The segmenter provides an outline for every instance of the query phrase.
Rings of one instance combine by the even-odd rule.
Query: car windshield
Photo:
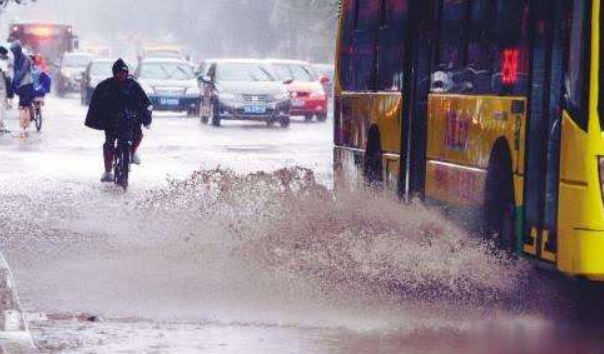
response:
[[[281,80],[292,79],[295,81],[310,82],[317,80],[317,75],[314,70],[310,67],[306,65],[298,64],[276,64],[274,66]]]
[[[93,57],[89,55],[66,55],[63,59],[63,65],[69,67],[84,67],[88,65],[93,59]]]
[[[94,76],[112,76],[112,63],[108,62],[94,62],[96,63],[92,63],[90,70],[90,74]]]
[[[142,65],[139,76],[141,79],[164,80],[190,80],[194,78],[194,71],[192,66],[185,63],[178,63],[171,62],[167,63],[146,63]]]
[[[222,64],[218,64],[217,75],[217,80],[222,81],[242,81],[267,82],[276,81],[275,75],[273,74],[268,66],[262,64],[248,63],[224,63]]]

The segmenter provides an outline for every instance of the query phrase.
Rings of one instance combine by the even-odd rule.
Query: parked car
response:
[[[156,111],[174,111],[187,112],[187,116],[198,116],[200,107],[201,98],[201,94],[195,74],[193,65],[186,61],[179,59],[168,59],[150,58],[140,62],[136,74],[137,79],[150,98]]]
[[[113,60],[109,59],[94,59],[87,67],[83,75],[81,90],[81,100],[83,105],[89,105],[94,90],[99,83],[112,76],[112,72]]]
[[[326,81],[324,78],[324,88],[329,97],[333,97],[334,92],[335,68],[334,64],[313,64],[313,67],[320,77],[324,77],[328,79]]]
[[[210,60],[203,63],[204,70],[201,74],[200,81],[204,95],[201,119],[204,124],[210,122],[215,126],[220,126],[223,120],[261,121],[271,125],[277,122],[286,129],[290,124],[291,99],[284,83],[277,76],[270,65],[263,60],[239,59],[228,59],[224,60]]]
[[[320,77],[308,62],[291,60],[275,60],[268,61],[273,67],[280,80],[285,81],[290,81],[287,88],[290,93],[292,101],[292,106],[291,115],[296,116],[304,116],[306,121],[310,121],[316,116],[318,121],[323,121],[327,120],[328,100],[323,84],[328,81],[328,77]]]
[[[94,59],[94,55],[89,53],[77,52],[70,52],[63,55],[56,81],[57,92],[60,97],[67,93],[74,92],[80,92],[82,83],[83,74],[87,67]]]

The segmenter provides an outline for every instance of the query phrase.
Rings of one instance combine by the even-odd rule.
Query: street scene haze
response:
[[[604,353],[604,57],[602,0],[0,0],[0,354],[587,354]]]

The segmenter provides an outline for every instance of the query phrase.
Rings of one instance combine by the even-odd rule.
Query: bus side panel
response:
[[[602,137],[598,134],[589,134],[580,128],[570,117],[567,112],[564,112],[562,127],[561,158],[561,175],[558,223],[559,227],[559,261],[558,266],[561,271],[571,274],[585,276],[593,280],[604,281],[604,218],[602,204],[602,198],[598,176],[597,155],[603,152],[603,145]],[[595,128],[594,124],[590,125]]]
[[[559,204],[558,223],[559,233],[558,266],[561,271],[571,275],[582,276],[594,281],[604,281],[604,208],[598,168],[598,156],[604,156],[604,135],[599,124],[598,104],[603,105],[598,100],[601,95],[598,95],[601,83],[600,70],[601,64],[600,51],[601,1],[595,0],[592,7],[591,36],[591,61],[588,130],[582,129],[572,118],[570,113],[565,110],[562,115]]]
[[[366,149],[369,128],[373,125],[377,126],[380,133],[380,141],[383,154],[384,179],[389,187],[396,188],[396,183],[400,169],[402,95],[398,93],[354,93],[346,92],[341,97],[341,112],[335,112],[339,115],[338,136],[334,162],[336,170],[336,184],[344,183],[356,187],[359,181],[362,181],[365,149]]]
[[[486,176],[491,155],[494,145],[498,139],[504,138],[509,145],[515,176],[517,206],[522,202],[521,193],[525,139],[526,109],[526,99],[509,97],[446,95],[437,94],[429,96],[428,141],[428,159],[426,187],[427,196],[456,206],[469,207],[480,207],[484,200]]]

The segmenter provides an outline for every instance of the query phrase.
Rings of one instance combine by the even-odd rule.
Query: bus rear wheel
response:
[[[516,221],[515,198],[512,164],[509,154],[507,157],[492,159],[487,174],[486,186],[485,190],[484,221],[484,226],[483,231],[486,237],[491,238],[494,242],[494,246],[499,250],[511,255],[515,254],[516,250],[516,235],[515,231]]]

